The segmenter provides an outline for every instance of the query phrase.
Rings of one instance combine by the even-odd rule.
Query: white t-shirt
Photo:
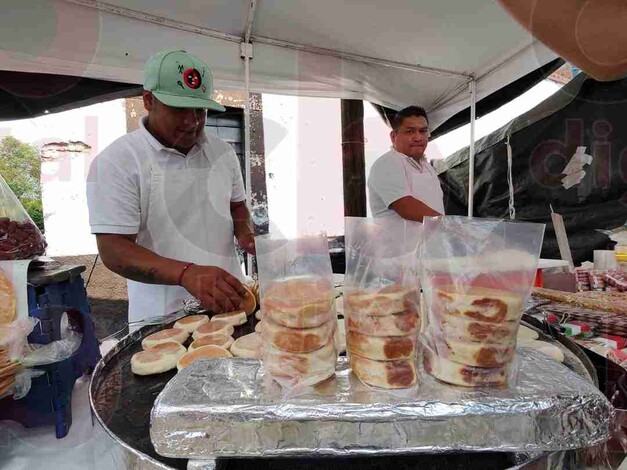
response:
[[[369,203],[373,217],[400,217],[394,210],[389,208],[392,203],[406,196],[411,196],[419,200],[438,212],[444,213],[441,193],[437,195],[431,194],[432,190],[427,187],[411,183],[418,176],[425,176],[437,179],[437,174],[431,165],[426,161],[422,162],[420,169],[411,162],[409,157],[393,149],[377,159],[371,168],[367,183],[369,194]]]
[[[226,142],[216,137],[203,133],[197,145],[193,147],[186,156],[176,150],[165,147],[145,129],[145,116],[140,122],[140,128],[119,138],[101,152],[92,162],[87,181],[87,198],[91,230],[93,234],[105,233],[118,234],[138,234],[139,244],[146,227],[146,218],[150,196],[151,168],[155,164],[164,169],[182,170],[187,169],[206,169],[219,165],[223,175],[231,181],[230,202],[239,202],[245,200],[245,191],[239,161],[232,147]]]

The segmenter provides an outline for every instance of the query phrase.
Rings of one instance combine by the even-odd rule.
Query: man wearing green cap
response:
[[[98,155],[91,165],[87,183],[87,193],[91,230],[96,236],[99,252],[105,266],[128,279],[129,322],[171,313],[181,308],[189,292],[215,312],[236,310],[241,305],[245,292],[241,283],[242,271],[236,255],[234,239],[248,253],[254,254],[254,233],[245,200],[245,193],[239,162],[235,153],[228,143],[204,132],[207,111],[225,111],[221,105],[210,99],[213,90],[212,75],[207,66],[195,56],[179,50],[161,52],[150,58],[145,66],[143,101],[149,115],[141,119],[139,129],[118,139]]]

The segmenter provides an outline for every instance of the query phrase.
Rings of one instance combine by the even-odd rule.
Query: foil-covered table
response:
[[[519,374],[515,385],[508,389],[470,389],[445,385],[423,374],[420,387],[395,392],[378,390],[363,385],[351,372],[344,358],[339,360],[336,377],[294,396],[285,396],[278,385],[265,376],[258,360],[226,359],[196,362],[169,381],[156,400],[151,414],[151,439],[158,454],[168,457],[182,457],[201,460],[222,457],[257,457],[326,455],[338,456],[381,454],[430,453],[466,451],[542,452],[582,448],[609,440],[612,406],[593,384],[538,352],[521,348],[518,353]]]

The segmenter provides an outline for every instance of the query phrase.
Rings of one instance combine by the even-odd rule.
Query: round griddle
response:
[[[161,329],[173,327],[176,316],[166,323],[145,326],[122,339],[100,362],[93,373],[90,390],[92,408],[97,418],[110,436],[122,446],[145,461],[153,463],[158,468],[187,469],[187,460],[162,457],[156,453],[150,439],[150,415],[155,400],[170,379],[176,374],[176,370],[150,376],[139,376],[132,373],[130,363],[132,355],[142,350],[141,339]],[[349,468],[368,470],[391,468],[401,470],[418,468],[425,469],[437,469],[442,468],[466,470],[493,468],[524,468],[526,463],[530,464],[551,455],[546,453],[542,456],[501,452],[482,452],[478,453],[427,454],[399,456],[334,458],[309,458],[219,459],[216,466],[220,470],[254,469],[259,470],[270,469],[274,470],[300,468],[304,470],[345,470]],[[246,324],[235,328],[234,338],[253,332],[257,321],[252,314]]]

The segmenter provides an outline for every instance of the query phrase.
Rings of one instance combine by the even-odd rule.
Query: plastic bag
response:
[[[45,371],[36,369],[26,369],[19,372],[15,375],[14,380],[11,387],[4,392],[0,394],[0,399],[11,395],[15,401],[25,397],[30,391],[32,383],[32,379],[45,374]]]
[[[334,339],[337,326],[333,279],[326,235],[321,235],[287,240],[268,235],[256,237],[256,248],[263,315],[263,326],[260,330],[263,341],[261,359],[265,371],[285,389],[291,391],[316,384],[334,375],[337,358],[337,346]]]
[[[621,226],[617,227],[611,230],[596,229],[596,231],[604,234],[608,236],[611,240],[615,242],[619,245],[627,245],[627,221]]]
[[[422,273],[421,279],[427,314],[427,326],[423,337],[425,370],[438,379],[448,383],[471,387],[508,385],[515,376],[514,360],[519,322],[535,278],[545,225],[541,224],[452,216],[434,217],[424,221],[424,240],[421,251]]]
[[[20,359],[20,363],[26,367],[30,367],[55,363],[72,357],[82,344],[82,335],[76,331],[71,331],[66,338],[43,345],[39,344],[28,344],[23,355]]]
[[[347,348],[352,369],[362,382],[377,387],[392,389],[410,387],[416,383],[417,377],[415,364],[418,346],[417,341],[420,328],[419,285],[419,250],[422,233],[422,224],[398,219],[345,218],[346,270],[344,288],[344,307],[346,319]]]
[[[41,233],[4,179],[0,175],[0,260],[12,260],[27,259],[44,253],[46,247],[46,243]]]
[[[0,325],[0,349],[6,350],[9,359],[13,361],[19,360],[28,344],[27,339],[30,334],[39,322],[39,320],[29,316],[28,318],[18,319],[7,325]]]

